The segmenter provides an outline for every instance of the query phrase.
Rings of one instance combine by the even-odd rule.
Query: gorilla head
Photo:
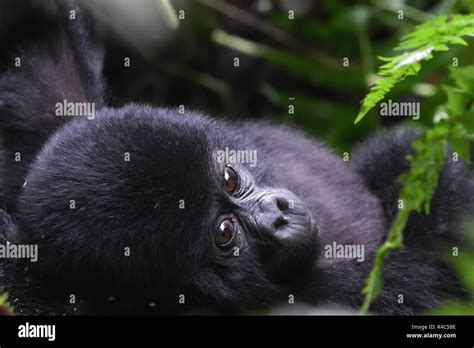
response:
[[[75,120],[67,124],[50,139],[30,168],[19,201],[21,241],[39,244],[39,261],[34,274],[40,274],[39,281],[46,287],[97,299],[138,291],[143,300],[156,302],[161,308],[175,307],[183,294],[187,304],[196,305],[213,303],[222,308],[243,308],[268,304],[281,294],[280,289],[296,270],[302,270],[315,260],[317,232],[313,218],[303,201],[276,181],[265,168],[265,155],[258,152],[258,166],[250,166],[240,163],[221,163],[215,152],[226,147],[233,149],[256,149],[246,136],[229,125],[194,114],[183,115],[171,110],[132,105],[121,109],[103,109],[94,120]],[[123,308],[133,302],[128,295]],[[136,304],[132,311],[140,311]]]

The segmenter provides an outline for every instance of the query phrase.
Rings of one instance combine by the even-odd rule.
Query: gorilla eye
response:
[[[219,226],[217,233],[215,237],[215,244],[219,247],[224,247],[229,244],[232,240],[234,236],[235,231],[235,227],[234,222],[230,219],[224,219]]]
[[[237,172],[231,167],[226,165],[224,173],[224,178],[225,182],[224,185],[224,189],[227,193],[232,194],[237,190],[238,186],[238,177]]]

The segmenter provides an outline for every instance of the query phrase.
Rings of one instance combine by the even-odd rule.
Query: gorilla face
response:
[[[267,275],[274,281],[280,280],[295,268],[304,266],[304,262],[311,259],[315,252],[316,229],[313,225],[311,213],[307,209],[304,203],[293,193],[284,189],[258,185],[249,171],[243,165],[226,165],[223,170],[223,190],[226,194],[221,203],[221,211],[218,215],[214,229],[214,243],[224,253],[231,250],[237,256],[241,248],[245,248],[247,243],[254,245],[262,264],[265,268]]]
[[[263,306],[278,294],[279,285],[297,271],[312,263],[315,257],[317,232],[313,218],[303,202],[293,193],[273,182],[262,166],[251,171],[246,165],[217,163],[212,150],[232,144],[241,146],[233,136],[231,128],[198,115],[179,115],[168,110],[131,106],[118,110],[107,109],[93,121],[80,120],[71,122],[58,132],[46,145],[29,171],[27,182],[19,198],[21,239],[39,244],[39,262],[35,274],[41,274],[41,283],[64,287],[64,291],[74,291],[80,288],[82,293],[108,296],[138,288],[143,297],[164,305],[168,302],[177,303],[178,295],[187,293],[190,303],[213,302],[223,306]]]

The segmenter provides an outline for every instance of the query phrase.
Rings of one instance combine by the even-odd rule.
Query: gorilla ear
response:
[[[5,210],[0,209],[0,240],[3,242],[7,241],[13,243],[17,242],[18,236],[17,227],[10,215],[4,211]]]

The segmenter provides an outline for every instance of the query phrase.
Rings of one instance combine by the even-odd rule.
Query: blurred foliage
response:
[[[465,247],[459,250],[446,252],[446,261],[451,264],[456,271],[460,279],[469,292],[469,297],[465,300],[450,300],[439,308],[427,312],[428,315],[474,315],[474,237],[474,226],[472,223],[466,228],[469,239],[469,244]]]
[[[186,9],[186,18],[173,33],[173,40],[150,40],[149,46],[155,47],[154,54],[141,55],[110,35],[105,72],[117,105],[132,100],[140,100],[160,105],[183,105],[215,115],[230,118],[266,118],[291,124],[328,143],[338,152],[349,152],[353,145],[377,128],[399,122],[403,118],[380,118],[373,109],[358,127],[350,127],[368,87],[375,81],[375,56],[389,56],[399,37],[410,33],[416,25],[437,15],[471,12],[473,6],[471,1],[394,0],[245,0],[235,1],[201,0],[193,1],[175,0],[171,3],[176,11]],[[455,47],[448,52],[440,52],[437,58],[426,62],[419,74],[390,90],[390,97],[402,101],[423,101],[422,119],[417,122],[429,125],[444,95],[439,85],[448,77],[447,67],[453,56],[457,56],[461,65],[474,64],[474,50]],[[131,68],[124,71],[120,60],[114,57],[131,56],[134,63]],[[240,59],[240,67],[233,66],[235,57]],[[398,10],[403,10],[405,18],[399,19]],[[295,10],[294,18],[289,18],[289,10]],[[294,113],[290,114],[287,107],[294,105]]]
[[[8,294],[6,293],[4,293],[0,295],[0,316],[10,315],[14,315],[14,308],[10,304],[8,301]]]

